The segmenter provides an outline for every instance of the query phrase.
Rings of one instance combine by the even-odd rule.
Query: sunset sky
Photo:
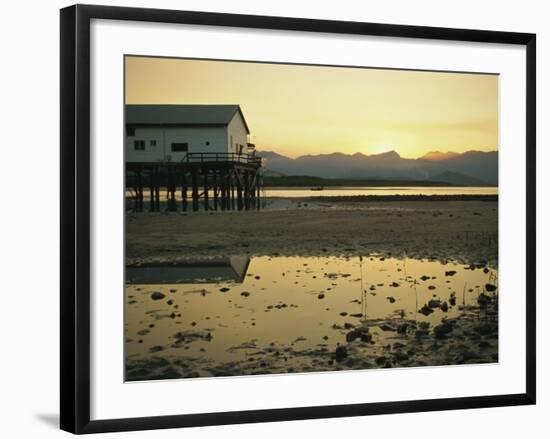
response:
[[[498,149],[498,75],[422,72],[357,68],[284,65],[253,63],[136,57],[126,57],[126,104],[240,104],[251,132],[250,140],[261,150],[271,150],[292,157],[333,152],[374,154],[392,150],[407,158],[416,158],[434,150],[461,152],[474,149],[485,151]]]

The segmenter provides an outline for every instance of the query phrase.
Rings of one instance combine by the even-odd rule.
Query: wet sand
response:
[[[498,203],[494,201],[389,201],[381,202],[343,199],[338,202],[317,200],[299,202],[296,209],[276,210],[214,212],[128,213],[126,224],[127,241],[126,248],[127,265],[137,265],[150,262],[162,262],[201,257],[213,257],[246,254],[252,256],[275,255],[285,256],[362,255],[380,253],[419,258],[433,258],[444,261],[453,260],[463,263],[486,263],[494,267],[498,266]]]
[[[208,340],[210,332],[193,331],[176,335],[172,348],[184,351],[178,355],[157,355],[162,346],[155,346],[148,354],[126,358],[126,380],[130,381],[227,376],[255,375],[285,373],[324,372],[350,370],[494,363],[498,363],[498,319],[485,317],[487,312],[473,308],[459,317],[445,320],[435,326],[420,324],[412,320],[386,320],[365,322],[345,328],[338,328],[350,341],[336,344],[330,342],[320,343],[314,348],[301,348],[295,343],[288,345],[274,344],[263,347],[250,342],[227,348],[235,350],[241,349],[249,355],[243,361],[213,362],[195,354],[189,354],[182,349],[195,341]],[[380,343],[377,338],[381,331],[392,331],[392,336]],[[435,384],[426,381],[426,387]]]

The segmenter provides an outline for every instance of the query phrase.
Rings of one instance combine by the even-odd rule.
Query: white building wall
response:
[[[172,152],[172,143],[188,143],[188,152],[213,152],[228,153],[228,139],[226,127],[198,127],[168,127],[164,128],[154,127],[136,127],[134,131],[134,136],[126,136],[126,162],[154,162],[167,160],[176,161],[180,161],[186,158],[186,152]],[[134,140],[145,140],[145,151],[135,150]],[[156,141],[156,146],[152,146],[151,141]]]
[[[246,154],[247,150],[248,134],[244,123],[239,113],[237,112],[231,121],[228,126],[228,134],[227,139],[229,152],[233,152],[237,153],[239,149],[239,145],[242,145],[242,152]]]
[[[172,152],[172,143],[188,143],[188,152],[214,152],[227,153],[227,136],[225,127],[185,127],[177,128],[164,128],[164,138],[166,160],[171,159],[171,161],[180,161],[186,158],[186,152]]]
[[[162,161],[164,155],[164,151],[162,141],[163,136],[162,134],[163,130],[160,128],[154,128],[136,128],[134,131],[135,136],[126,136],[126,162],[151,162]],[[145,150],[135,150],[134,141],[137,140],[145,140]],[[151,146],[151,141],[156,141],[156,146]]]

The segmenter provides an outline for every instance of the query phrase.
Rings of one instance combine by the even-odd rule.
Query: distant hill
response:
[[[381,179],[400,181],[404,180],[427,181],[446,181],[451,184],[472,185],[498,185],[498,152],[469,151],[461,154],[455,153],[443,153],[436,151],[417,159],[407,159],[400,157],[397,152],[391,151],[380,154],[368,155],[358,153],[351,155],[340,153],[301,156],[293,159],[271,151],[257,151],[258,155],[264,158],[267,175],[277,176],[311,176],[325,178],[364,179],[372,180]],[[450,180],[440,180],[444,177]]]
[[[283,177],[286,175],[282,173],[268,169],[265,169],[263,173],[264,177]]]
[[[427,181],[434,182],[445,182],[452,185],[461,186],[484,186],[488,184],[481,180],[456,172],[444,171],[444,172],[436,176],[431,177],[425,180]]]
[[[266,176],[264,173],[264,186],[269,187],[308,187],[312,188],[319,187],[343,187],[347,186],[362,187],[385,187],[398,185],[401,186],[424,186],[428,187],[441,186],[455,186],[454,184],[435,180],[431,181],[426,180],[422,181],[414,180],[393,180],[371,179],[357,179],[323,178],[311,176]]]

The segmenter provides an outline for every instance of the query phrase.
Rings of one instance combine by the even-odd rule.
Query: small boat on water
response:
[[[315,187],[311,188],[311,191],[320,191],[324,190],[324,187]]]

